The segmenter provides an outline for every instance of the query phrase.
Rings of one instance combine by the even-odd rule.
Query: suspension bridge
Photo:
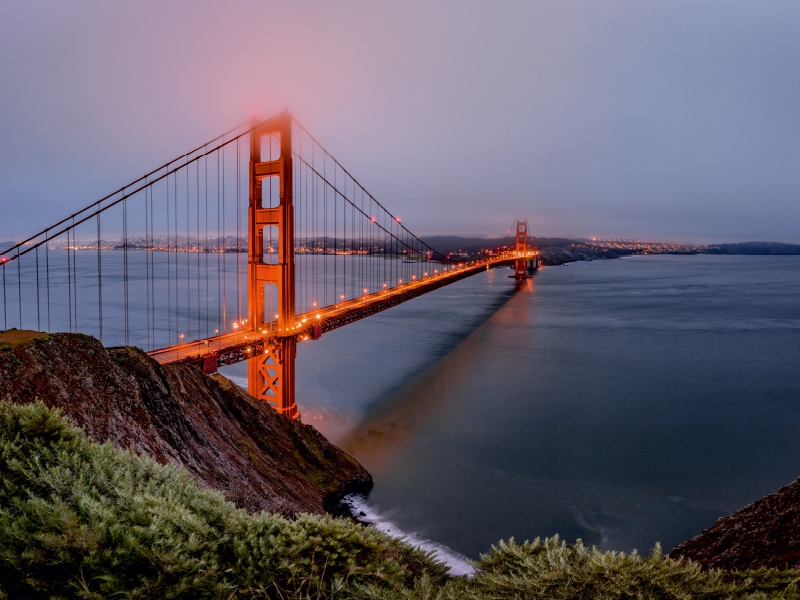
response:
[[[136,344],[161,363],[193,363],[211,374],[220,366],[248,360],[248,392],[290,418],[299,417],[295,396],[296,345],[487,269],[511,264],[516,279],[525,279],[538,264],[538,255],[529,247],[527,221],[516,221],[513,242],[484,257],[468,261],[455,261],[426,244],[378,201],[287,111],[270,119],[245,123],[165,164],[16,244],[1,248],[3,327],[92,334],[108,346]]]

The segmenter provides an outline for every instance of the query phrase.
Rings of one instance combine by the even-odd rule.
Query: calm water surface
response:
[[[800,472],[800,257],[647,256],[546,268],[520,287],[502,269],[483,273],[298,347],[298,396],[304,418],[361,461],[376,479],[367,504],[402,530],[435,540],[473,559],[500,538],[528,539],[556,534],[612,549],[648,551],[659,540],[667,550],[713,523],[718,518],[794,480]],[[241,365],[227,371],[236,378],[246,373]]]

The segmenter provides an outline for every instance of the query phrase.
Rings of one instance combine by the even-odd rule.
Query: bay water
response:
[[[666,551],[711,525],[717,519],[795,480],[800,468],[800,256],[648,255],[543,268],[531,279],[517,284],[507,268],[486,271],[298,346],[297,389],[302,418],[361,461],[374,477],[375,487],[366,499],[353,499],[356,508],[380,527],[474,559],[501,538],[529,539],[557,534],[608,549],[648,551],[659,541]],[[122,272],[129,271],[129,342],[147,348],[176,342],[168,334],[202,335],[241,314],[242,256],[171,256],[183,281],[170,289],[168,258],[131,251],[126,267],[121,252],[103,251],[104,343],[124,344]],[[3,324],[22,328],[82,331],[96,336],[99,289],[93,252],[77,252],[78,278],[69,283],[65,252],[50,252],[49,272],[45,256],[3,269]],[[222,368],[224,374],[246,386],[245,364]],[[50,282],[49,292],[36,286],[15,289],[15,280]]]
[[[432,540],[472,559],[502,538],[530,539],[557,534],[571,542],[577,538],[605,549],[647,552],[659,541],[666,552],[723,516],[795,480],[800,472],[800,257],[649,255],[544,268],[533,279],[517,284],[505,268],[485,272],[298,346],[298,403],[304,419],[362,462],[375,478],[375,488],[358,506],[376,520],[414,538]],[[225,368],[227,375],[244,382],[244,365]]]

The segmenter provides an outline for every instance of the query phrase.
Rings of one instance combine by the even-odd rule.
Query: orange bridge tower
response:
[[[526,279],[531,277],[530,273],[539,268],[539,254],[528,247],[528,237],[529,233],[527,220],[518,220],[516,224],[515,247],[516,258],[515,259],[515,274],[508,277],[513,277],[517,279]]]
[[[523,221],[518,220],[516,224],[515,249],[517,257],[515,261],[515,273],[514,277],[517,279],[527,278],[527,260],[528,248],[527,243],[528,233],[527,220]]]
[[[264,352],[248,360],[248,391],[252,396],[270,403],[278,412],[291,418],[299,418],[295,398],[295,370],[296,348],[294,236],[294,220],[292,166],[292,119],[288,111],[255,126],[251,134],[249,173],[248,245],[248,320],[253,330],[261,332],[274,315],[266,315],[265,286],[277,286],[277,319],[278,337],[265,345]],[[278,257],[277,265],[264,260],[264,227],[277,227]],[[279,206],[264,208],[262,180],[277,177],[279,181]],[[275,160],[261,161],[262,139],[268,137],[270,146],[276,134],[279,138],[280,156]]]

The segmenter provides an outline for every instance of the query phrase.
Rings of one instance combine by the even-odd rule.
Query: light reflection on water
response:
[[[800,385],[796,371],[800,353],[800,260],[796,257],[648,256],[547,268],[517,291],[505,271],[494,269],[299,346],[298,363],[298,401],[304,418],[361,461],[374,476],[376,485],[367,502],[374,512],[390,516],[400,529],[437,541],[473,558],[501,538],[525,539],[556,534],[619,550],[649,550],[658,540],[668,549],[713,523],[715,519],[789,483],[799,475]]]

